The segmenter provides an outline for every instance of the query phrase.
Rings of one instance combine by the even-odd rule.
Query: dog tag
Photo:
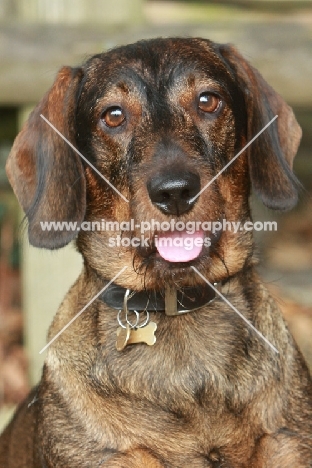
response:
[[[177,306],[177,292],[176,288],[168,286],[167,286],[165,290],[165,314],[168,316],[173,316],[178,315]]]
[[[130,335],[130,336],[127,342],[127,344],[145,343],[146,344],[150,346],[154,345],[156,341],[156,339],[155,332],[157,328],[157,324],[153,322],[149,322],[146,326],[140,328],[132,329],[131,328]]]
[[[127,328],[118,327],[117,332],[116,348],[118,351],[122,351],[127,345],[128,344],[131,332],[131,329],[128,323],[126,327]]]

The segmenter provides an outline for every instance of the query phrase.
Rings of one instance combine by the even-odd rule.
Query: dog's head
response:
[[[138,289],[141,278],[150,289],[170,281],[183,284],[195,281],[190,265],[198,266],[212,282],[222,279],[242,269],[251,253],[251,231],[218,228],[212,223],[237,222],[244,223],[250,219],[248,200],[251,185],[267,207],[284,211],[294,206],[297,200],[296,182],[292,172],[292,162],[299,144],[301,131],[291,110],[281,98],[232,46],[220,45],[201,39],[156,39],[118,48],[91,58],[81,68],[62,68],[51,89],[33,112],[15,142],[7,164],[8,177],[28,218],[30,242],[35,246],[53,249],[64,246],[78,234],[78,246],[88,264],[105,278],[112,278],[124,265],[128,267],[122,281],[126,287]],[[42,230],[44,221],[76,222],[80,229]],[[243,151],[243,148],[277,115],[277,119]]]

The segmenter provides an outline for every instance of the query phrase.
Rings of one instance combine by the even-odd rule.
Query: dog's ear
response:
[[[30,243],[35,246],[51,249],[59,248],[65,245],[75,237],[77,230],[43,230],[40,222],[59,221],[80,222],[84,219],[86,204],[85,189],[85,177],[82,163],[79,156],[69,145],[41,116],[45,117],[63,136],[75,146],[75,112],[77,91],[83,74],[82,70],[63,67],[59,72],[54,83],[49,91],[31,114],[23,128],[16,138],[9,156],[6,166],[7,175],[17,197],[28,219],[28,231]]]
[[[302,134],[301,130],[290,107],[286,103],[268,84],[257,70],[252,67],[237,51],[232,45],[219,46],[220,52],[234,74],[239,85],[244,94],[247,118],[247,142],[259,133],[267,123],[277,115],[277,119],[249,146],[248,153],[250,176],[255,191],[266,206],[272,209],[285,210],[292,208],[298,201],[298,182],[292,171],[293,160],[296,154]]]

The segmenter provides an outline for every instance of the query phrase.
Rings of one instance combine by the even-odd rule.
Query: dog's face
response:
[[[300,139],[300,130],[290,109],[253,68],[231,46],[221,46],[202,39],[158,39],[123,47],[91,58],[83,67],[76,69],[63,68],[50,91],[36,109],[16,141],[7,166],[10,180],[28,217],[30,241],[40,247],[57,248],[69,242],[77,233],[73,231],[42,231],[40,221],[74,221],[88,223],[116,222],[114,231],[78,231],[78,247],[88,264],[104,278],[111,278],[124,267],[128,267],[120,281],[130,289],[159,288],[171,282],[183,287],[198,282],[190,267],[194,265],[212,281],[219,281],[241,270],[249,259],[252,239],[250,230],[213,230],[210,223],[226,221],[243,223],[250,219],[248,200],[251,184],[267,206],[285,210],[296,203],[296,192],[291,167]],[[278,118],[252,145],[235,158],[243,148],[277,113]],[[79,155],[41,118],[40,113],[79,151]],[[92,168],[82,159],[81,154],[91,163]],[[177,247],[181,238],[184,248]]]

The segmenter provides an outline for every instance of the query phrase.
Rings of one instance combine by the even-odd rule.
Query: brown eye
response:
[[[125,120],[125,115],[121,107],[117,106],[112,106],[105,110],[101,116],[101,119],[107,127],[114,128],[120,126]]]
[[[211,113],[216,112],[219,108],[221,104],[221,99],[217,96],[216,95],[209,92],[200,93],[198,106],[200,110],[207,113]]]

